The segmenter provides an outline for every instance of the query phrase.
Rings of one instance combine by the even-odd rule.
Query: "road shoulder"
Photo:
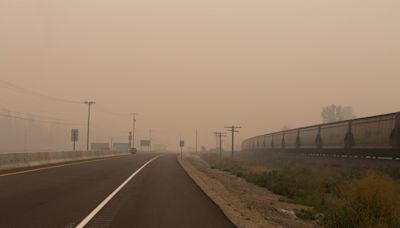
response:
[[[303,206],[282,202],[282,197],[274,194],[264,188],[259,187],[231,174],[213,169],[204,161],[199,156],[191,154],[183,157],[183,161],[178,155],[178,160],[181,165],[188,174],[195,182],[221,209],[224,213],[236,226],[245,228],[250,227],[314,227],[315,224],[296,218],[293,212],[294,209],[301,209]]]

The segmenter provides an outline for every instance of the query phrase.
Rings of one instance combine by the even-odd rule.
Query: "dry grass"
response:
[[[400,227],[400,187],[394,178],[399,176],[399,168],[394,166],[388,168],[378,167],[374,170],[361,168],[358,160],[356,166],[347,165],[343,167],[335,163],[323,166],[307,166],[300,161],[274,160],[270,159],[268,163],[274,165],[265,165],[247,160],[235,161],[228,159],[221,159],[212,153],[201,156],[215,168],[229,172],[248,181],[267,188],[273,192],[287,197],[296,203],[313,206],[316,210],[297,213],[301,217],[309,219],[317,219],[328,227]]]
[[[392,178],[376,172],[374,171],[367,171],[347,185],[338,186],[336,197],[330,199],[326,213],[325,223],[331,227],[400,227],[400,188],[398,183],[394,182]]]

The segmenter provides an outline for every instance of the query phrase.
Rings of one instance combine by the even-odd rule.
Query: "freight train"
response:
[[[346,156],[362,158],[370,158],[387,157],[396,158],[400,157],[400,112],[362,118],[317,125],[282,131],[258,136],[247,139],[242,143],[242,151],[279,152],[290,152],[308,155],[325,156]]]

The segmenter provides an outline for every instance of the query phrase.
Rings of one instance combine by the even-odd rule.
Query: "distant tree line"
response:
[[[321,114],[322,119],[323,123],[329,123],[339,121],[348,120],[356,118],[356,116],[353,112],[353,108],[350,106],[344,106],[332,104],[332,105],[327,106],[323,107]]]

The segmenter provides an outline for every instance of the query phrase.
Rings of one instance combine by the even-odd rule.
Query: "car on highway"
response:
[[[129,153],[134,154],[138,153],[137,152],[137,149],[135,148],[130,148],[129,151]]]

